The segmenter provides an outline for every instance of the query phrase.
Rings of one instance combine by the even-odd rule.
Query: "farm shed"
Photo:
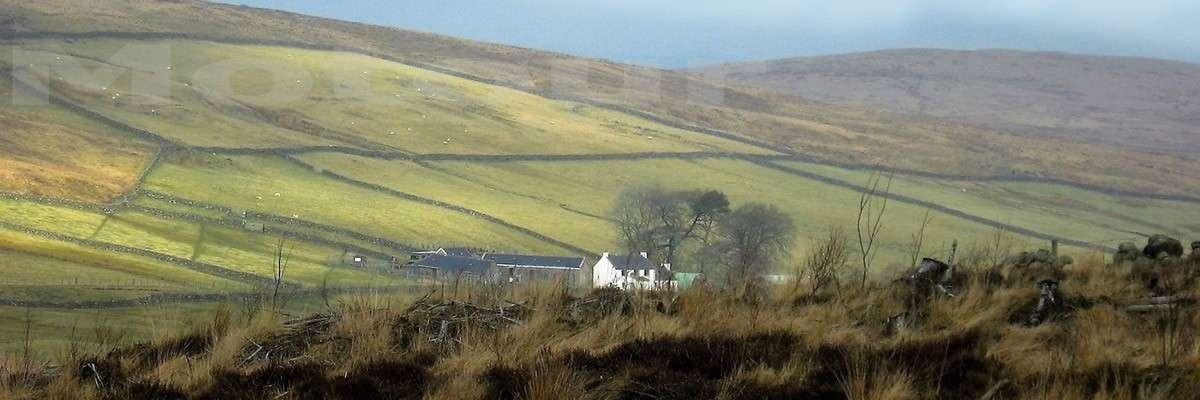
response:
[[[511,281],[557,279],[573,284],[578,280],[585,263],[585,259],[580,257],[566,257],[510,254],[484,254],[483,259],[494,262],[502,272],[507,272]]]
[[[493,280],[498,278],[500,274],[494,262],[478,258],[449,256],[434,254],[414,262],[411,266],[417,268],[427,269],[434,272],[439,279],[463,279]]]

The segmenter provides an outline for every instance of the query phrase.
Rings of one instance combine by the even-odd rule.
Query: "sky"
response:
[[[833,54],[896,48],[938,48],[961,49],[1002,48],[1148,57],[1200,62],[1200,0],[1011,0],[1007,1],[915,0],[503,0],[239,0],[238,4],[279,9],[327,17],[403,28],[653,66],[679,68],[726,62]]]

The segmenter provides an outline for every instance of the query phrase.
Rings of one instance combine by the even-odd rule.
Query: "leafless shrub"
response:
[[[909,268],[916,268],[917,264],[923,257],[923,249],[925,242],[926,231],[933,218],[930,209],[926,209],[920,225],[919,229],[911,235],[908,250],[910,261]]]
[[[294,246],[287,248],[285,239],[281,238],[278,243],[275,254],[275,258],[273,266],[272,283],[271,304],[273,312],[277,312],[280,307],[286,303],[286,293],[282,294],[285,297],[281,297],[281,289],[284,287],[288,264]]]
[[[802,277],[810,284],[810,293],[814,295],[831,284],[840,287],[839,277],[849,260],[848,238],[842,229],[832,225],[827,232],[827,236],[814,243],[810,249],[806,258],[801,265],[797,275]],[[796,285],[800,286],[800,280],[797,280]]]
[[[861,279],[861,288],[865,289],[870,268],[877,247],[879,235],[883,227],[883,219],[885,215],[890,197],[890,191],[894,175],[889,173],[885,185],[883,181],[883,175],[876,173],[872,173],[860,196],[858,207],[856,229],[861,259],[862,270]]]

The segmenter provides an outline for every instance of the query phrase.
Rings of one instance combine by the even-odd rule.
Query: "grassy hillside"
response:
[[[205,147],[299,147],[331,144],[375,150],[426,153],[581,153],[714,151],[765,152],[760,148],[662,125],[644,119],[576,103],[551,100],[515,90],[490,85],[355,54],[278,47],[235,45],[182,41],[150,41],[142,44],[171,48],[172,99],[143,98],[129,92],[128,85],[107,86],[100,82],[80,82],[61,79],[62,75],[54,72],[48,78],[64,96],[124,123],[159,134],[177,143]],[[121,40],[80,40],[69,43],[58,41],[23,42],[18,47],[28,50],[64,51],[83,60],[84,68],[108,67],[94,60],[106,59],[129,42]],[[248,63],[276,69],[270,73],[249,69],[232,75],[227,82],[209,67],[225,62]],[[48,70],[59,72],[52,60]]]
[[[353,159],[332,155],[316,155],[303,157],[315,165],[361,180],[471,207],[598,252],[615,250],[615,228],[605,218],[617,195],[628,186],[659,184],[672,189],[716,188],[726,192],[735,203],[755,201],[779,205],[796,220],[801,232],[797,248],[824,234],[828,226],[853,226],[858,192],[741,161],[729,160],[660,160],[605,162],[577,161],[555,162],[506,162],[502,163],[436,162],[425,168],[408,162]],[[887,217],[880,260],[886,262],[904,260],[909,235],[919,228],[925,209],[915,205],[896,203]],[[949,216],[939,216],[930,227],[928,252],[945,251],[954,239],[970,240],[988,237],[993,228]]]
[[[14,107],[9,104],[13,94],[12,80],[5,74],[0,74],[0,97],[6,106],[0,107],[0,126],[4,126],[4,134],[0,136],[0,191],[26,193],[89,201],[105,201],[133,187],[139,171],[149,163],[152,149],[149,145],[130,138],[112,129],[53,106]]]
[[[1152,232],[1167,233],[1187,238],[1200,236],[1199,226],[1187,216],[1200,213],[1200,204],[1195,203],[1126,197],[1052,184],[958,180],[942,180],[901,174],[896,177],[893,186],[894,192],[929,200],[961,211],[1038,231],[1115,247],[1120,241],[1133,241]],[[864,182],[871,172],[848,170],[799,162],[784,162],[780,164],[811,171],[818,174],[854,182]]]
[[[229,291],[238,292],[250,289],[242,283],[199,273],[175,266],[165,265],[149,258],[111,253],[74,244],[27,236],[11,230],[0,230],[0,237],[5,238],[0,251],[5,259],[0,265],[6,278],[2,287],[5,299],[53,302],[139,298],[158,293],[200,293]]]
[[[125,212],[109,215],[20,201],[2,200],[0,205],[5,211],[0,217],[7,238],[4,248],[9,251],[59,259],[102,269],[106,267],[139,271],[144,280],[164,280],[178,283],[191,282],[202,292],[222,292],[247,290],[251,287],[240,283],[215,283],[227,280],[244,281],[237,275],[208,272],[162,256],[214,265],[222,269],[247,274],[266,280],[271,274],[279,237],[244,231],[235,227],[161,218],[135,212]],[[301,286],[316,287],[324,284],[341,287],[388,283],[393,277],[371,270],[360,270],[340,265],[335,261],[347,250],[317,243],[291,239],[285,243],[289,256],[289,270],[284,280]],[[94,278],[90,275],[78,275],[70,270],[42,269],[36,275],[45,275],[49,282],[79,282],[89,285]],[[96,242],[149,251],[145,254],[107,249],[88,244]],[[57,236],[24,234],[20,229],[31,229]],[[32,264],[18,263],[5,268],[28,269]],[[261,282],[245,281],[250,285],[255,285]],[[146,258],[154,260],[133,261]],[[69,297],[60,300],[75,300]]]
[[[147,180],[147,188],[190,199],[226,205],[241,210],[257,211],[330,225],[387,238],[416,246],[461,245],[512,250],[562,252],[556,246],[472,216],[405,198],[329,179],[311,170],[279,158],[206,156],[198,155],[182,159],[165,161]]]
[[[744,88],[680,73],[388,28],[330,20],[268,10],[196,1],[165,2],[110,0],[80,4],[57,0],[32,2],[5,1],[0,7],[8,17],[0,28],[13,34],[121,32],[127,38],[159,38],[180,35],[231,41],[287,42],[360,51],[458,74],[463,74],[557,98],[571,98],[611,107],[638,110],[670,123],[724,130],[834,162],[854,164],[879,164],[902,169],[973,175],[1007,175],[1016,172],[1022,175],[1049,177],[1112,187],[1169,193],[1197,195],[1199,189],[1175,184],[1200,172],[1200,168],[1185,159],[1105,145],[1083,145],[1079,141],[1030,136],[1015,136],[938,120],[815,103],[797,97]],[[1100,165],[1108,167],[1105,174],[1095,173]]]

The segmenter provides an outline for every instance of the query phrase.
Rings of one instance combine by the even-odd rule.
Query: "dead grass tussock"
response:
[[[991,398],[1175,398],[1198,389],[1200,342],[1194,338],[1200,315],[1191,311],[1172,314],[1127,312],[1120,300],[1153,294],[1129,282],[1128,267],[1109,267],[1087,259],[1063,272],[1062,292],[1082,305],[1032,328],[1017,322],[1030,312],[1039,291],[1022,280],[990,280],[971,270],[954,297],[941,295],[914,303],[910,293],[885,284],[839,292],[832,288],[814,294],[780,289],[751,301],[733,291],[697,289],[675,294],[572,293],[557,285],[540,285],[505,292],[459,288],[457,297],[435,294],[422,299],[353,298],[333,305],[326,313],[298,319],[266,314],[247,319],[219,313],[193,332],[148,343],[86,353],[61,361],[59,371],[43,383],[16,382],[9,367],[2,388],[5,397],[94,398],[187,394],[194,398],[218,398],[224,395],[280,399],[336,398],[527,399],[575,398],[750,399],[839,398],[858,399]],[[517,303],[529,311],[506,315],[504,324],[467,322],[448,335],[441,331],[443,318],[500,320],[488,313]],[[415,304],[437,311],[426,321],[437,327],[402,332],[408,339],[397,340],[396,321],[412,320]],[[912,315],[904,330],[888,333],[883,321],[906,308]],[[269,357],[251,353],[260,346],[278,349]],[[438,342],[452,337],[453,347]]]

